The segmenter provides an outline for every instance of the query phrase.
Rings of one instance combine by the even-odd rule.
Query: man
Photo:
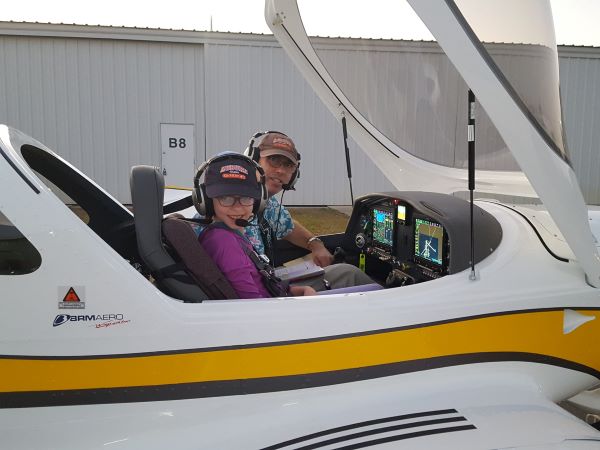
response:
[[[273,260],[272,245],[274,239],[284,239],[295,245],[311,252],[314,262],[325,269],[325,275],[316,279],[313,283],[307,283],[319,291],[329,286],[335,288],[374,283],[369,277],[356,267],[348,264],[336,264],[332,265],[333,257],[321,240],[299,223],[293,220],[289,212],[274,196],[284,190],[295,189],[295,184],[299,176],[300,156],[293,141],[285,134],[278,132],[271,131],[264,133],[256,133],[251,140],[245,154],[258,162],[265,172],[265,181],[269,197],[266,207],[260,219],[254,219],[254,226],[245,227],[245,233],[257,252],[265,254]]]
[[[329,266],[333,261],[333,257],[321,240],[299,223],[292,218],[288,210],[280,204],[274,196],[284,190],[293,189],[299,173],[300,156],[296,149],[294,142],[287,136],[278,132],[268,132],[263,134],[258,132],[250,142],[246,154],[259,163],[265,172],[265,180],[269,198],[263,216],[263,222],[260,229],[255,226],[246,228],[246,234],[259,253],[272,257],[270,249],[272,242],[266,242],[266,249],[264,240],[279,239],[284,239],[297,246],[310,251],[316,264],[322,267]],[[268,223],[270,230],[265,227]]]

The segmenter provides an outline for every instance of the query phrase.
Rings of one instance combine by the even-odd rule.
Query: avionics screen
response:
[[[423,219],[415,218],[415,256],[433,264],[438,266],[442,266],[443,258],[443,242],[444,228],[438,223]]]
[[[406,218],[406,206],[402,205],[398,205],[397,208],[397,219],[402,222],[405,222]]]
[[[387,246],[392,247],[393,243],[394,216],[392,211],[375,208],[373,210],[373,240],[377,243]]]

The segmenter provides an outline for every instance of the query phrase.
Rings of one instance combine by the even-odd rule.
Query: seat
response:
[[[185,266],[188,273],[195,281],[207,294],[212,299],[235,299],[239,298],[236,292],[224,275],[216,265],[210,256],[198,241],[197,234],[193,227],[192,222],[183,218],[179,218],[170,216],[164,219],[162,225],[162,229],[163,235],[167,243],[177,254]]]
[[[180,218],[172,217],[163,220],[164,177],[158,168],[150,166],[136,166],[131,169],[130,184],[137,244],[140,257],[155,279],[159,289],[171,296],[187,302],[199,302],[210,299],[238,298],[235,291],[200,244],[190,222]]]

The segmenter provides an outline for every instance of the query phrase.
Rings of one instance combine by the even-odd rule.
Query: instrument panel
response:
[[[470,203],[455,197],[443,194],[420,192],[393,192],[362,197],[355,202],[352,215],[346,231],[344,247],[358,256],[358,266],[364,266],[366,272],[374,278],[384,282],[389,287],[417,283],[438,278],[468,268],[470,263]],[[479,239],[475,247],[476,262],[489,254],[500,243],[502,232],[500,226],[493,216],[474,205],[474,223]]]

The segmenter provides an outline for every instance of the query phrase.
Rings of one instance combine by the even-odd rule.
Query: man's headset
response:
[[[259,148],[265,136],[270,133],[277,133],[289,138],[286,134],[279,131],[270,130],[272,131],[256,132],[250,140],[247,148],[243,153],[257,163],[259,162],[260,156],[260,150]],[[295,190],[295,185],[300,176],[300,171],[299,171],[301,156],[296,149],[298,163],[296,168],[287,184],[282,185],[283,190]]]
[[[204,183],[200,183],[200,179],[211,163],[223,160],[237,159],[252,164],[258,172],[260,177],[259,182],[261,189],[261,198],[254,203],[252,212],[255,216],[265,209],[268,198],[268,192],[265,183],[265,173],[260,165],[248,157],[237,153],[233,152],[216,156],[203,163],[198,169],[194,177],[193,184],[192,197],[195,208],[201,216],[208,217],[214,216],[214,211],[213,200],[206,195],[206,188]],[[248,226],[248,221],[243,220],[244,224],[235,222],[240,226]]]

